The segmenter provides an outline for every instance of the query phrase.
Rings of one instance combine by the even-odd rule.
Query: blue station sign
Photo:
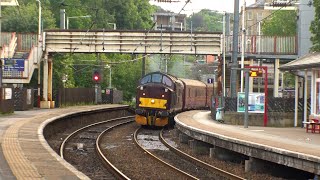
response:
[[[5,58],[4,61],[4,71],[24,71],[25,63],[24,64],[25,60],[23,59],[11,59]]]

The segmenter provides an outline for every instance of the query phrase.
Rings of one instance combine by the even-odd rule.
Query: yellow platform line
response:
[[[28,121],[24,121],[18,122],[10,126],[6,131],[3,138],[2,145],[3,153],[5,157],[10,168],[17,179],[43,179],[43,177],[39,174],[37,170],[24,154],[19,143],[18,135],[19,131],[20,128],[26,123],[30,121],[29,119]]]

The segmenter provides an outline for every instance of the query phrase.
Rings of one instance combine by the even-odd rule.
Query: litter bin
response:
[[[216,120],[219,121],[223,121],[224,113],[224,108],[222,107],[220,108],[216,108]]]

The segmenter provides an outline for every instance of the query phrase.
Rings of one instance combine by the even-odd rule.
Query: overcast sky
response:
[[[181,11],[181,14],[186,14],[190,15],[190,14],[198,12],[202,9],[209,9],[223,12],[224,11],[229,12],[233,12],[234,10],[234,0],[191,0],[191,3],[188,3],[184,9],[184,11]],[[161,6],[163,9],[172,11],[178,14],[185,4],[186,0],[178,0],[181,2],[169,3],[160,3],[153,1],[155,0],[150,0],[150,4]],[[253,4],[255,0],[246,0],[247,5]],[[240,8],[243,4],[243,0],[240,0]]]

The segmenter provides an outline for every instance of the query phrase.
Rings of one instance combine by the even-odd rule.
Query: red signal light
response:
[[[93,81],[96,83],[100,83],[101,79],[101,75],[99,71],[97,71],[97,70],[93,72]]]
[[[98,81],[99,80],[99,76],[95,75],[94,78],[95,81]]]

